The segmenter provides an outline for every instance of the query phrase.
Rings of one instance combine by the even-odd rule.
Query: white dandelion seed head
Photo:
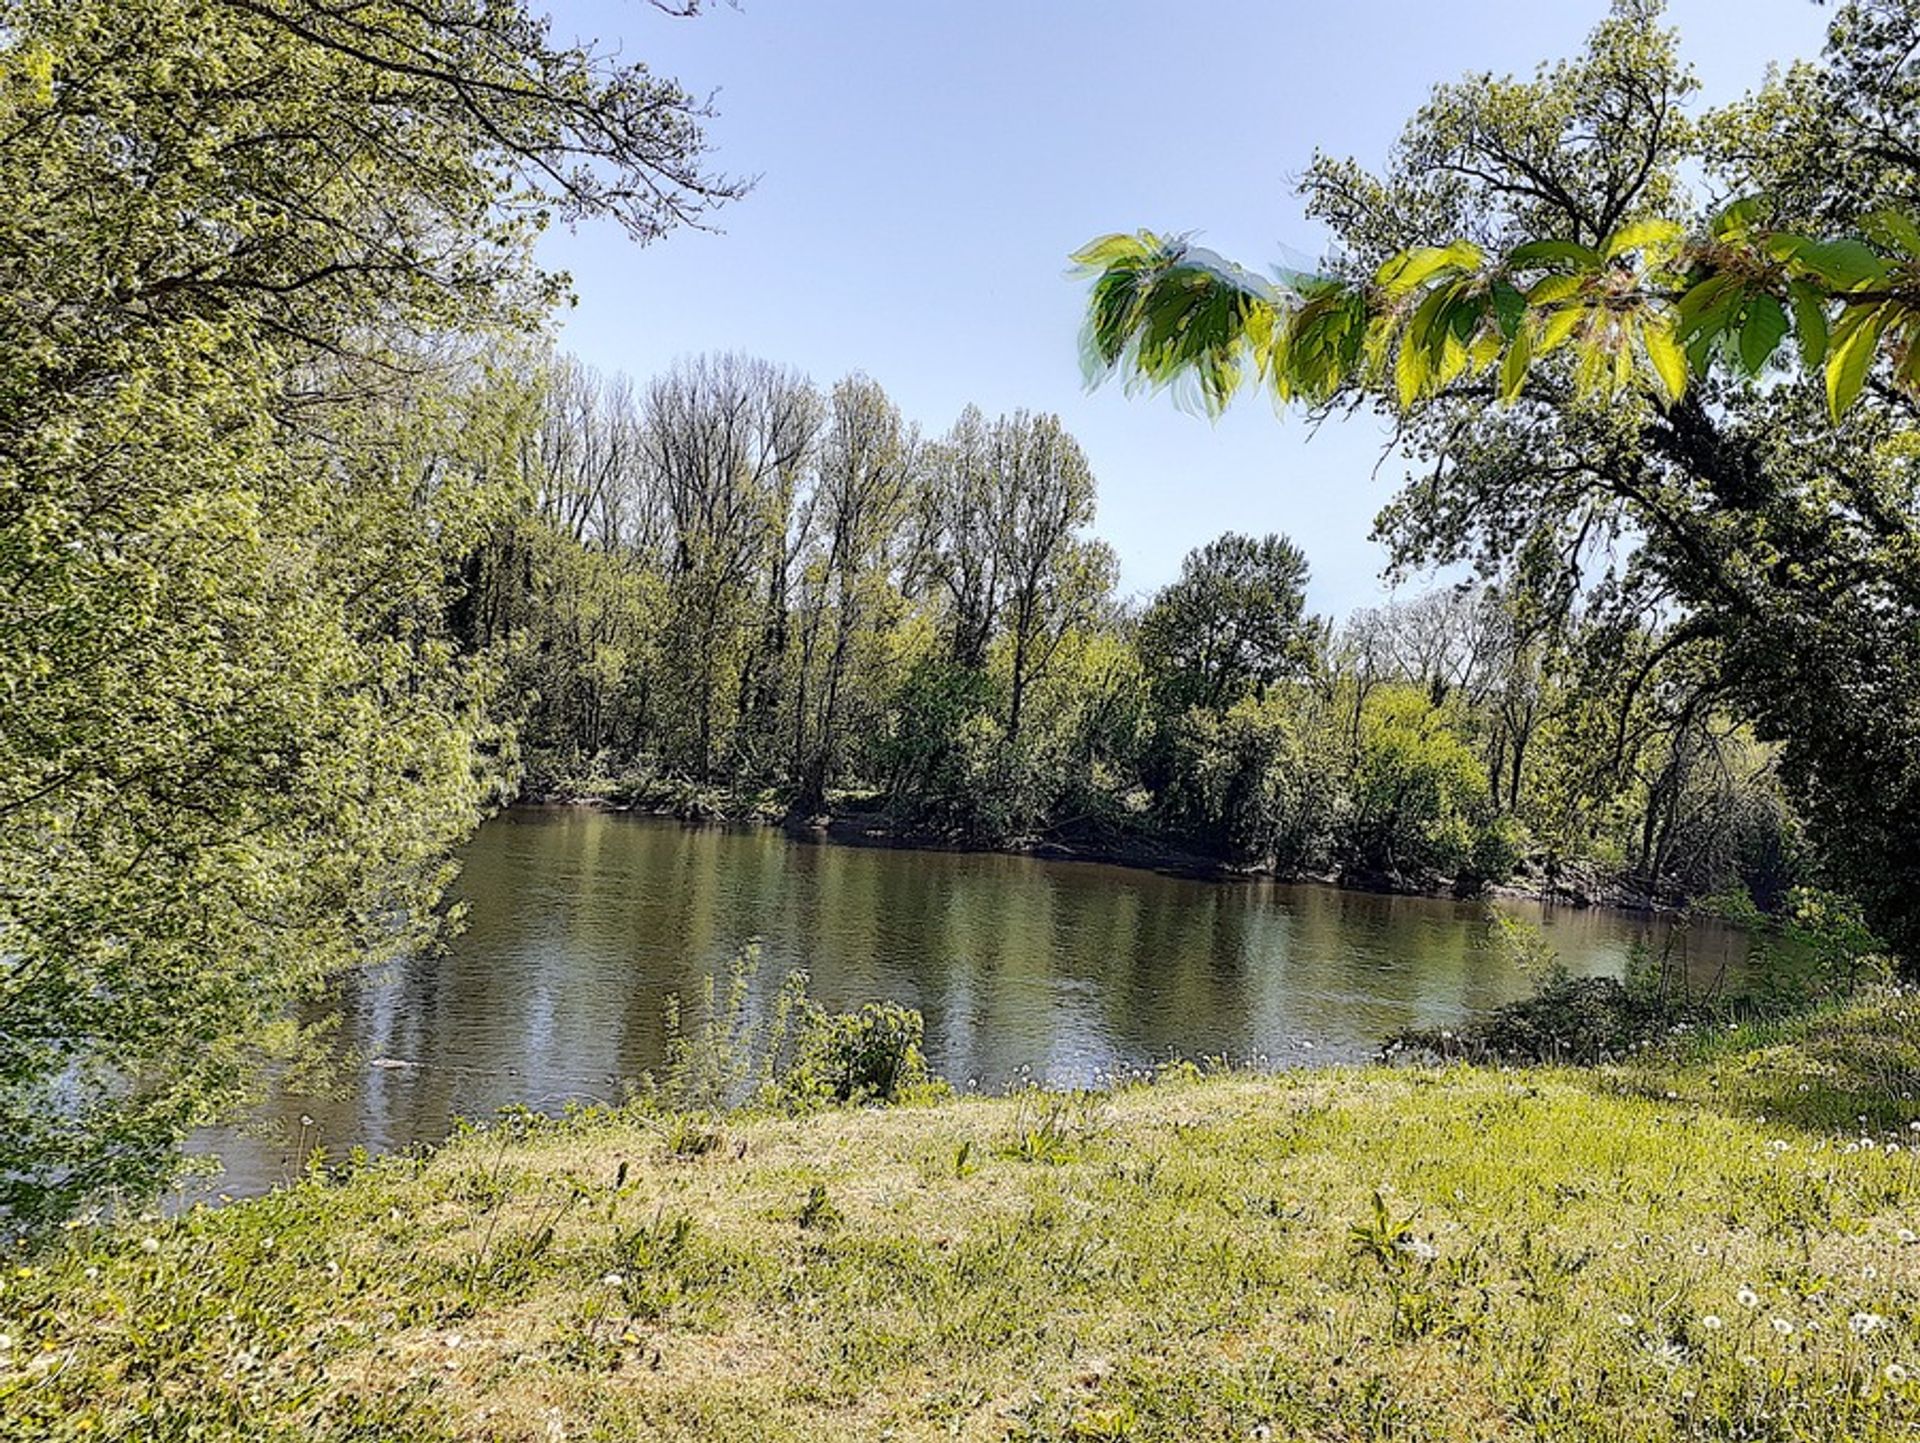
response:
[[[1852,1314],[1849,1319],[1849,1327],[1855,1336],[1864,1337],[1879,1332],[1886,1324],[1886,1318],[1876,1313],[1860,1311]]]
[[[157,1238],[149,1236],[143,1239],[140,1245],[143,1252],[150,1254],[157,1254],[160,1250],[161,1245]]]
[[[1741,1286],[1736,1295],[1736,1300],[1741,1306],[1750,1310],[1758,1307],[1761,1300],[1758,1294],[1749,1286]]]
[[[1701,1326],[1709,1332],[1718,1331],[1724,1326],[1723,1321],[1718,1315],[1708,1314],[1701,1318]]]
[[[1902,1383],[1906,1381],[1909,1375],[1908,1370],[1902,1365],[1898,1363],[1889,1363],[1883,1370],[1883,1375],[1889,1383]]]
[[[1794,1324],[1785,1318],[1775,1317],[1771,1320],[1771,1326],[1774,1332],[1782,1337],[1791,1335],[1794,1330]]]

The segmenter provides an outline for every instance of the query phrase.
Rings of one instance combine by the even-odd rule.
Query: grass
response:
[[[1606,1071],[1377,1069],[1199,1077],[1184,1069],[1114,1094],[1018,1096],[679,1124],[621,1111],[503,1124],[416,1159],[376,1161],[260,1199],[175,1218],[79,1228],[10,1259],[0,1296],[0,1435],[10,1439],[1258,1439],[1913,1439],[1920,1410],[1920,995],[1883,993],[1805,1020],[1690,1040],[1671,1057]]]

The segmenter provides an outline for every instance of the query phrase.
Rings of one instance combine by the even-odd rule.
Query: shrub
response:
[[[793,1062],[776,1081],[781,1099],[791,1102],[827,1101],[839,1104],[891,1103],[931,1082],[921,1045],[925,1031],[921,1013],[892,1003],[869,1003],[854,1012],[831,1014],[812,1006],[800,1026]]]

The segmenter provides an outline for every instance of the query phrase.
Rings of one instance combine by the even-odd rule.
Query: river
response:
[[[773,828],[688,827],[673,821],[570,808],[513,810],[487,823],[468,847],[458,893],[470,910],[466,930],[446,949],[349,982],[341,1001],[341,1071],[320,1095],[277,1094],[253,1128],[212,1133],[198,1142],[226,1162],[219,1188],[236,1195],[272,1186],[308,1148],[388,1150],[443,1138],[456,1115],[483,1118],[512,1103],[545,1110],[622,1096],[623,1083],[661,1065],[667,995],[695,998],[702,978],[757,944],[756,996],[764,1002],[792,968],[808,969],[815,997],[835,1009],[890,998],[924,1013],[931,1066],[957,1085],[993,1089],[1026,1077],[1067,1085],[1174,1056],[1220,1056],[1267,1065],[1358,1060],[1403,1025],[1445,1026],[1527,992],[1531,980],[1489,942],[1486,904],[1259,881],[1208,881],[1100,864],[995,854],[895,850],[798,841]],[[1685,930],[1637,912],[1498,904],[1536,923],[1575,974],[1620,975],[1634,947],[1673,947],[1696,978],[1740,965],[1746,941],[1735,929],[1697,924]]]

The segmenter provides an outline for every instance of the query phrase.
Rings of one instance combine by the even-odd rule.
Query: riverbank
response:
[[[883,809],[855,804],[818,817],[796,818],[774,788],[746,793],[685,783],[656,782],[583,789],[546,786],[514,803],[520,807],[579,807],[677,820],[690,824],[776,826],[801,839],[844,845],[904,850],[1020,855],[1145,869],[1203,880],[1270,880],[1324,885],[1389,895],[1448,897],[1460,895],[1449,885],[1413,886],[1400,879],[1240,864],[1145,833],[1104,836],[1059,834],[1023,835],[995,843],[900,827]],[[1519,878],[1484,887],[1470,896],[1511,898],[1543,904],[1676,914],[1684,910],[1601,876],[1583,874],[1548,883]]]
[[[1359,1069],[1164,1079],[1107,1095],[1016,1097],[702,1122],[614,1111],[466,1136],[422,1159],[385,1161],[174,1221],[76,1230],[47,1252],[22,1252],[0,1290],[0,1412],[17,1438],[690,1439],[1906,1439],[1920,1421],[1920,1103],[1920,998],[1879,992],[1847,1009],[1689,1044],[1685,1053],[1605,1071]]]

